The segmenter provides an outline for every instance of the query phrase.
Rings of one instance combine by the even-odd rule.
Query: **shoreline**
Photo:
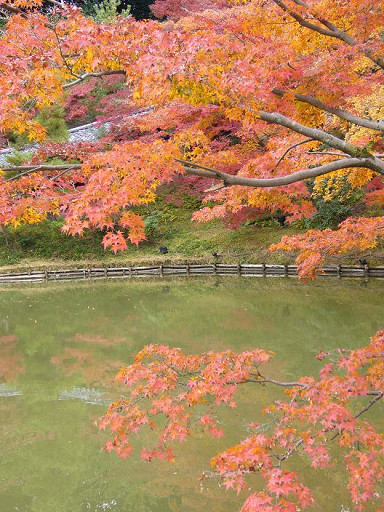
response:
[[[77,281],[107,279],[119,279],[141,277],[153,277],[180,276],[184,277],[208,275],[213,276],[266,277],[298,277],[296,265],[285,265],[261,263],[257,264],[249,263],[226,264],[222,263],[205,263],[167,264],[161,263],[153,265],[149,264],[145,265],[114,266],[110,267],[104,266],[90,266],[79,268],[53,269],[30,269],[26,271],[0,273],[0,284],[24,283],[40,283],[44,282],[76,280]],[[320,272],[318,277],[347,278],[384,278],[384,267],[340,265],[327,265],[319,268]]]

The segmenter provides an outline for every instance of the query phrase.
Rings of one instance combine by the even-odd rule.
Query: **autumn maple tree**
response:
[[[237,354],[230,351],[197,355],[188,355],[177,349],[161,345],[148,345],[138,353],[133,364],[121,369],[116,379],[126,386],[127,395],[112,403],[98,426],[111,430],[114,437],[106,443],[105,449],[124,458],[130,455],[138,433],[148,429],[154,431],[157,439],[153,445],[142,449],[141,456],[144,460],[163,459],[170,461],[174,459],[173,443],[184,441],[196,431],[202,431],[214,437],[224,436],[218,413],[223,406],[236,407],[236,392],[242,386],[277,386],[285,389],[285,396],[264,409],[265,421],[250,421],[248,428],[249,436],[211,459],[211,469],[205,476],[220,478],[226,489],[245,490],[248,494],[241,512],[294,512],[307,509],[315,504],[316,496],[303,482],[303,477],[285,466],[300,456],[315,469],[331,471],[339,460],[345,469],[348,488],[353,505],[358,512],[375,503],[377,511],[383,509],[384,447],[383,433],[374,428],[374,422],[365,420],[364,414],[377,404],[382,404],[384,380],[384,332],[380,331],[372,338],[368,346],[351,351],[343,350],[318,354],[317,359],[327,361],[317,377],[300,377],[297,382],[283,382],[268,377],[266,366],[272,354],[260,349]],[[252,476],[258,474],[261,478],[252,483]]]

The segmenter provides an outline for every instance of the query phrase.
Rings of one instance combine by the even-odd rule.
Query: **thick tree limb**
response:
[[[362,149],[341,139],[322,130],[305,126],[278,113],[270,113],[263,111],[259,111],[258,114],[261,119],[271,124],[276,124],[287,128],[295,132],[310,138],[320,141],[334,149],[337,149],[354,157],[361,155]],[[369,154],[364,156],[370,156]]]
[[[337,37],[332,30],[328,30],[320,26],[310,22],[295,12],[288,8],[288,7],[283,1],[279,0],[274,0],[272,1],[302,26],[309,29],[317,32],[323,35],[331,37]]]
[[[296,172],[289,175],[272,178],[249,178],[225,173],[217,171],[208,171],[195,164],[188,162],[183,163],[186,174],[215,179],[222,180],[226,186],[237,185],[258,188],[279,187],[314,178],[325,175],[338,170],[352,168],[358,168],[374,170],[384,175],[384,163],[382,170],[378,171],[372,168],[374,164],[371,158],[346,158],[312,168]]]
[[[270,113],[262,111],[258,112],[260,119],[272,124],[278,124],[307,137],[320,141],[332,148],[337,149],[349,155],[354,158],[365,162],[362,167],[369,168],[381,174],[384,174],[384,163],[378,158],[364,149],[353,145],[339,138],[320,129],[308,127],[277,113]]]
[[[11,5],[6,2],[0,2],[0,8],[1,8],[13,14],[20,14],[25,17],[26,13],[21,9]],[[49,4],[50,3],[54,5],[59,7],[63,7],[64,3],[65,2],[54,0],[47,0]]]

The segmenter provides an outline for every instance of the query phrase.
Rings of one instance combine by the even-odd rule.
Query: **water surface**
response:
[[[287,379],[317,372],[320,364],[313,358],[318,350],[340,347],[351,348],[367,343],[370,336],[384,326],[384,281],[319,280],[313,285],[304,285],[293,279],[249,279],[233,278],[138,280],[1,288],[0,296],[0,511],[71,512],[110,510],[116,512],[158,512],[211,510],[217,512],[235,512],[244,498],[220,489],[215,481],[206,483],[202,493],[198,481],[200,473],[209,467],[209,459],[229,443],[238,441],[246,434],[245,425],[257,416],[259,410],[275,397],[275,389],[252,389],[241,393],[241,404],[232,414],[223,416],[223,426],[229,433],[223,442],[212,442],[198,434],[178,450],[180,457],[174,464],[154,463],[148,465],[136,457],[124,461],[99,450],[108,436],[94,427],[94,421],[103,414],[109,401],[121,393],[113,382],[113,376],[124,362],[130,362],[137,351],[149,343],[163,343],[181,347],[189,352],[232,349],[239,351],[258,347],[274,351],[276,355],[269,368],[271,376]],[[308,471],[306,476],[318,499],[318,510],[338,510],[349,505],[342,473],[320,477]]]

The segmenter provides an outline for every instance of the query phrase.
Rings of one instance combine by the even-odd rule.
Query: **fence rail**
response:
[[[293,265],[251,264],[206,264],[202,265],[194,264],[186,264],[184,265],[158,265],[99,268],[90,268],[62,270],[42,270],[17,273],[6,273],[0,274],[0,284],[5,283],[37,282],[92,279],[109,279],[154,276],[172,276],[218,275],[222,276],[229,275],[235,275],[253,277],[292,277],[297,276],[297,267]],[[384,267],[354,266],[335,266],[322,266],[320,277],[380,277],[384,278]]]

